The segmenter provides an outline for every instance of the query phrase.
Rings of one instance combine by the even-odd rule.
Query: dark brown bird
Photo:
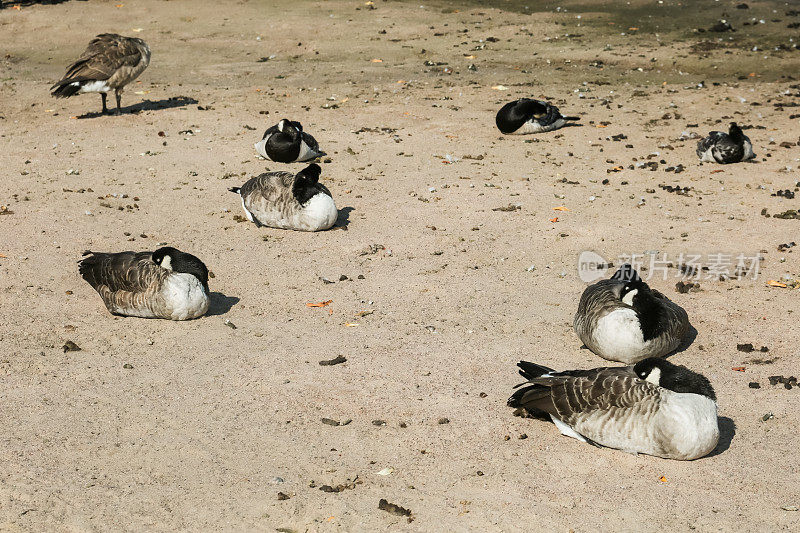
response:
[[[82,277],[99,293],[107,308],[112,314],[150,318],[162,318],[174,320],[186,320],[202,316],[209,308],[208,270],[202,261],[194,256],[171,247],[164,247],[152,252],[140,252],[100,253],[88,251],[83,254],[87,257],[79,262],[79,271]]]
[[[580,440],[633,453],[642,453],[670,459],[689,460],[701,457],[711,452],[717,444],[719,436],[716,396],[709,380],[700,374],[660,358],[649,358],[627,367],[608,367],[558,372],[547,367],[524,361],[519,362],[520,373],[526,380],[507,402],[510,407],[523,409],[529,413],[549,417],[563,434]]]
[[[144,41],[138,38],[125,37],[117,34],[100,34],[91,41],[79,59],[69,66],[63,78],[51,87],[51,95],[60,98],[66,98],[80,93],[99,92],[102,98],[102,113],[108,113],[106,102],[108,92],[115,91],[117,113],[121,112],[121,94],[125,86],[139,76],[149,65],[151,54],[150,49]]]

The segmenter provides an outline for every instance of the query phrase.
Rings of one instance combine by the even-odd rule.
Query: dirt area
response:
[[[0,14],[0,446],[0,531],[534,531],[796,530],[799,522],[797,388],[769,384],[769,376],[798,374],[797,249],[778,246],[800,240],[800,221],[782,213],[800,208],[798,189],[800,88],[799,16],[784,2],[659,2],[467,2],[331,1],[302,2],[111,1],[3,4]],[[578,275],[577,256],[588,249],[617,264],[621,256],[667,257],[669,278],[649,281],[687,310],[697,335],[671,360],[707,375],[718,393],[722,437],[717,451],[698,461],[678,462],[596,448],[562,436],[550,423],[514,417],[504,403],[520,379],[514,364],[522,358],[560,369],[601,367],[605,362],[582,348],[570,324],[585,284]],[[209,316],[183,323],[112,317],[76,270],[82,251],[154,250],[164,242],[201,257],[214,275]],[[241,221],[240,200],[226,190],[267,169],[302,168],[259,161],[252,147],[265,129],[284,117],[300,121],[330,156],[321,176],[342,211],[336,229],[314,234],[266,229]],[[124,95],[122,116],[99,116],[99,95],[54,100],[47,91],[96,33],[141,36],[152,48],[152,64]],[[547,97],[582,125],[533,137],[501,136],[493,122],[500,105],[520,96]],[[752,164],[699,165],[693,136],[743,123],[758,156]],[[699,290],[676,291],[681,255],[753,257],[761,253],[758,276],[721,280],[713,270],[700,271]],[[708,31],[723,18],[737,31]],[[738,351],[747,342],[768,352]],[[320,366],[341,354],[347,362]]]

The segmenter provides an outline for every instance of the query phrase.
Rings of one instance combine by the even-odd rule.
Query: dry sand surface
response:
[[[0,531],[537,531],[769,531],[798,529],[798,389],[769,385],[768,376],[798,374],[797,290],[767,286],[767,281],[800,278],[799,252],[777,247],[799,239],[800,220],[762,216],[800,207],[800,200],[775,195],[797,183],[800,87],[797,17],[784,2],[701,1],[685,7],[673,1],[604,2],[466,2],[455,8],[445,3],[378,1],[265,2],[111,1],[7,4],[0,15],[0,226]],[[674,264],[684,254],[763,254],[757,279],[700,279],[700,292],[677,293],[677,268],[649,283],[687,309],[697,335],[670,360],[706,374],[718,393],[722,437],[716,451],[702,460],[680,462],[596,448],[562,436],[551,423],[515,417],[504,403],[519,380],[514,363],[523,358],[557,368],[592,368],[606,362],[583,349],[570,325],[585,283],[578,277],[577,256],[592,249],[616,264],[621,254],[665,253]],[[214,274],[212,311],[187,323],[114,317],[76,272],[82,251],[152,250],[166,242],[202,258]],[[336,229],[314,234],[269,229],[242,222],[239,199],[226,190],[265,170],[288,167],[257,159],[252,144],[282,117],[300,120],[329,154],[321,176],[341,210]],[[152,65],[123,95],[123,116],[99,116],[99,95],[54,100],[47,91],[95,33],[138,35],[152,46]],[[548,97],[569,115],[581,115],[581,126],[529,137],[501,136],[493,124],[499,105],[519,96]],[[725,166],[698,163],[690,134],[725,128],[732,119],[747,126],[757,155],[755,162]],[[730,20],[737,32],[700,33],[721,18]],[[410,510],[411,519],[378,508],[381,498]],[[737,351],[742,343],[769,347],[767,353]],[[319,366],[339,354],[348,358],[342,365]],[[658,186],[690,187],[684,196]],[[82,350],[64,352],[66,340]]]

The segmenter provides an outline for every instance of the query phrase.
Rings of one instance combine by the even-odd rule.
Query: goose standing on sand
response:
[[[593,352],[603,358],[628,364],[650,357],[661,357],[677,349],[689,330],[689,321],[686,311],[659,292],[649,287],[630,264],[624,264],[609,280],[602,280],[586,288],[581,297],[574,321],[574,328],[581,341]]]
[[[309,134],[304,132],[302,125],[298,122],[282,119],[279,123],[266,130],[261,141],[254,145],[258,154],[267,159],[281,163],[306,162],[325,155],[325,152],[320,151],[317,141]]]
[[[691,460],[705,456],[716,447],[719,436],[716,396],[708,379],[699,374],[660,358],[649,358],[627,367],[610,367],[559,372],[530,362],[519,362],[520,374],[527,380],[508,400],[509,407],[522,408],[532,414],[548,416],[563,434],[587,442],[636,454],[641,453],[670,459]]]
[[[568,121],[579,121],[580,117],[566,117],[561,115],[558,108],[545,101],[523,98],[504,105],[498,112],[496,116],[496,125],[503,134],[526,134],[552,131],[564,127]]]
[[[149,65],[151,55],[150,48],[143,40],[114,34],[100,34],[91,41],[79,59],[69,66],[63,78],[51,87],[51,94],[58,98],[66,98],[79,93],[100,92],[102,99],[102,113],[108,113],[106,102],[108,92],[114,90],[116,98],[117,113],[121,112],[121,94],[125,86],[139,76]]]
[[[209,307],[208,270],[202,261],[194,256],[171,247],[164,247],[152,252],[140,252],[100,253],[88,251],[83,254],[86,258],[79,262],[79,274],[99,293],[107,308],[112,314],[148,318],[161,318],[173,320],[184,320],[196,318],[206,313]]]
[[[731,122],[728,133],[713,131],[709,133],[709,136],[698,142],[696,153],[702,162],[715,162],[723,164],[735,163],[752,159],[755,157],[750,139],[744,135],[741,129],[735,122]]]
[[[316,164],[312,164],[296,174],[285,172],[268,172],[252,178],[240,187],[234,187],[229,190],[240,195],[243,208],[248,219],[258,227],[262,226],[303,231],[318,231],[330,228],[337,221],[338,211],[330,192],[325,186],[319,183],[321,168]]]

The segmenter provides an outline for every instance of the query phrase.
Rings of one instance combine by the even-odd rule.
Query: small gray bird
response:
[[[252,178],[240,187],[233,187],[228,190],[240,195],[243,209],[249,221],[254,222],[258,227],[262,226],[303,231],[320,231],[330,228],[337,220],[338,212],[330,191],[318,181],[322,168],[316,164],[312,164],[296,174],[288,172],[268,172]]]
[[[114,34],[99,34],[91,41],[79,59],[69,66],[63,78],[50,88],[52,96],[59,98],[67,98],[79,93],[100,92],[102,99],[102,113],[108,113],[106,101],[108,92],[114,90],[116,98],[117,113],[121,112],[121,95],[125,86],[138,77],[149,65],[151,55],[150,48],[143,40]]]
[[[609,280],[602,280],[586,288],[582,294],[574,320],[574,329],[582,342],[594,353],[605,359],[631,364],[647,357],[661,357],[678,348],[689,330],[689,322],[687,312],[658,291],[650,288],[630,265],[624,264]]]
[[[206,313],[210,303],[208,283],[208,270],[202,261],[194,256],[171,247],[164,247],[152,252],[139,252],[101,253],[86,251],[83,255],[87,257],[79,262],[79,274],[99,293],[107,308],[112,314],[148,318],[161,318],[173,320],[184,320],[196,318]]]
[[[550,418],[562,434],[587,442],[636,454],[641,453],[670,459],[689,460],[700,458],[715,450],[719,437],[716,396],[708,378],[661,358],[648,358],[633,366],[557,372],[549,368],[525,361],[518,362],[520,373],[527,381],[508,399],[508,406],[523,409],[531,414]]]
[[[698,142],[696,152],[701,161],[708,162],[715,162],[723,164],[735,163],[752,159],[755,157],[750,139],[743,133],[741,129],[735,122],[731,122],[728,133],[713,131],[709,133],[709,136]]]

